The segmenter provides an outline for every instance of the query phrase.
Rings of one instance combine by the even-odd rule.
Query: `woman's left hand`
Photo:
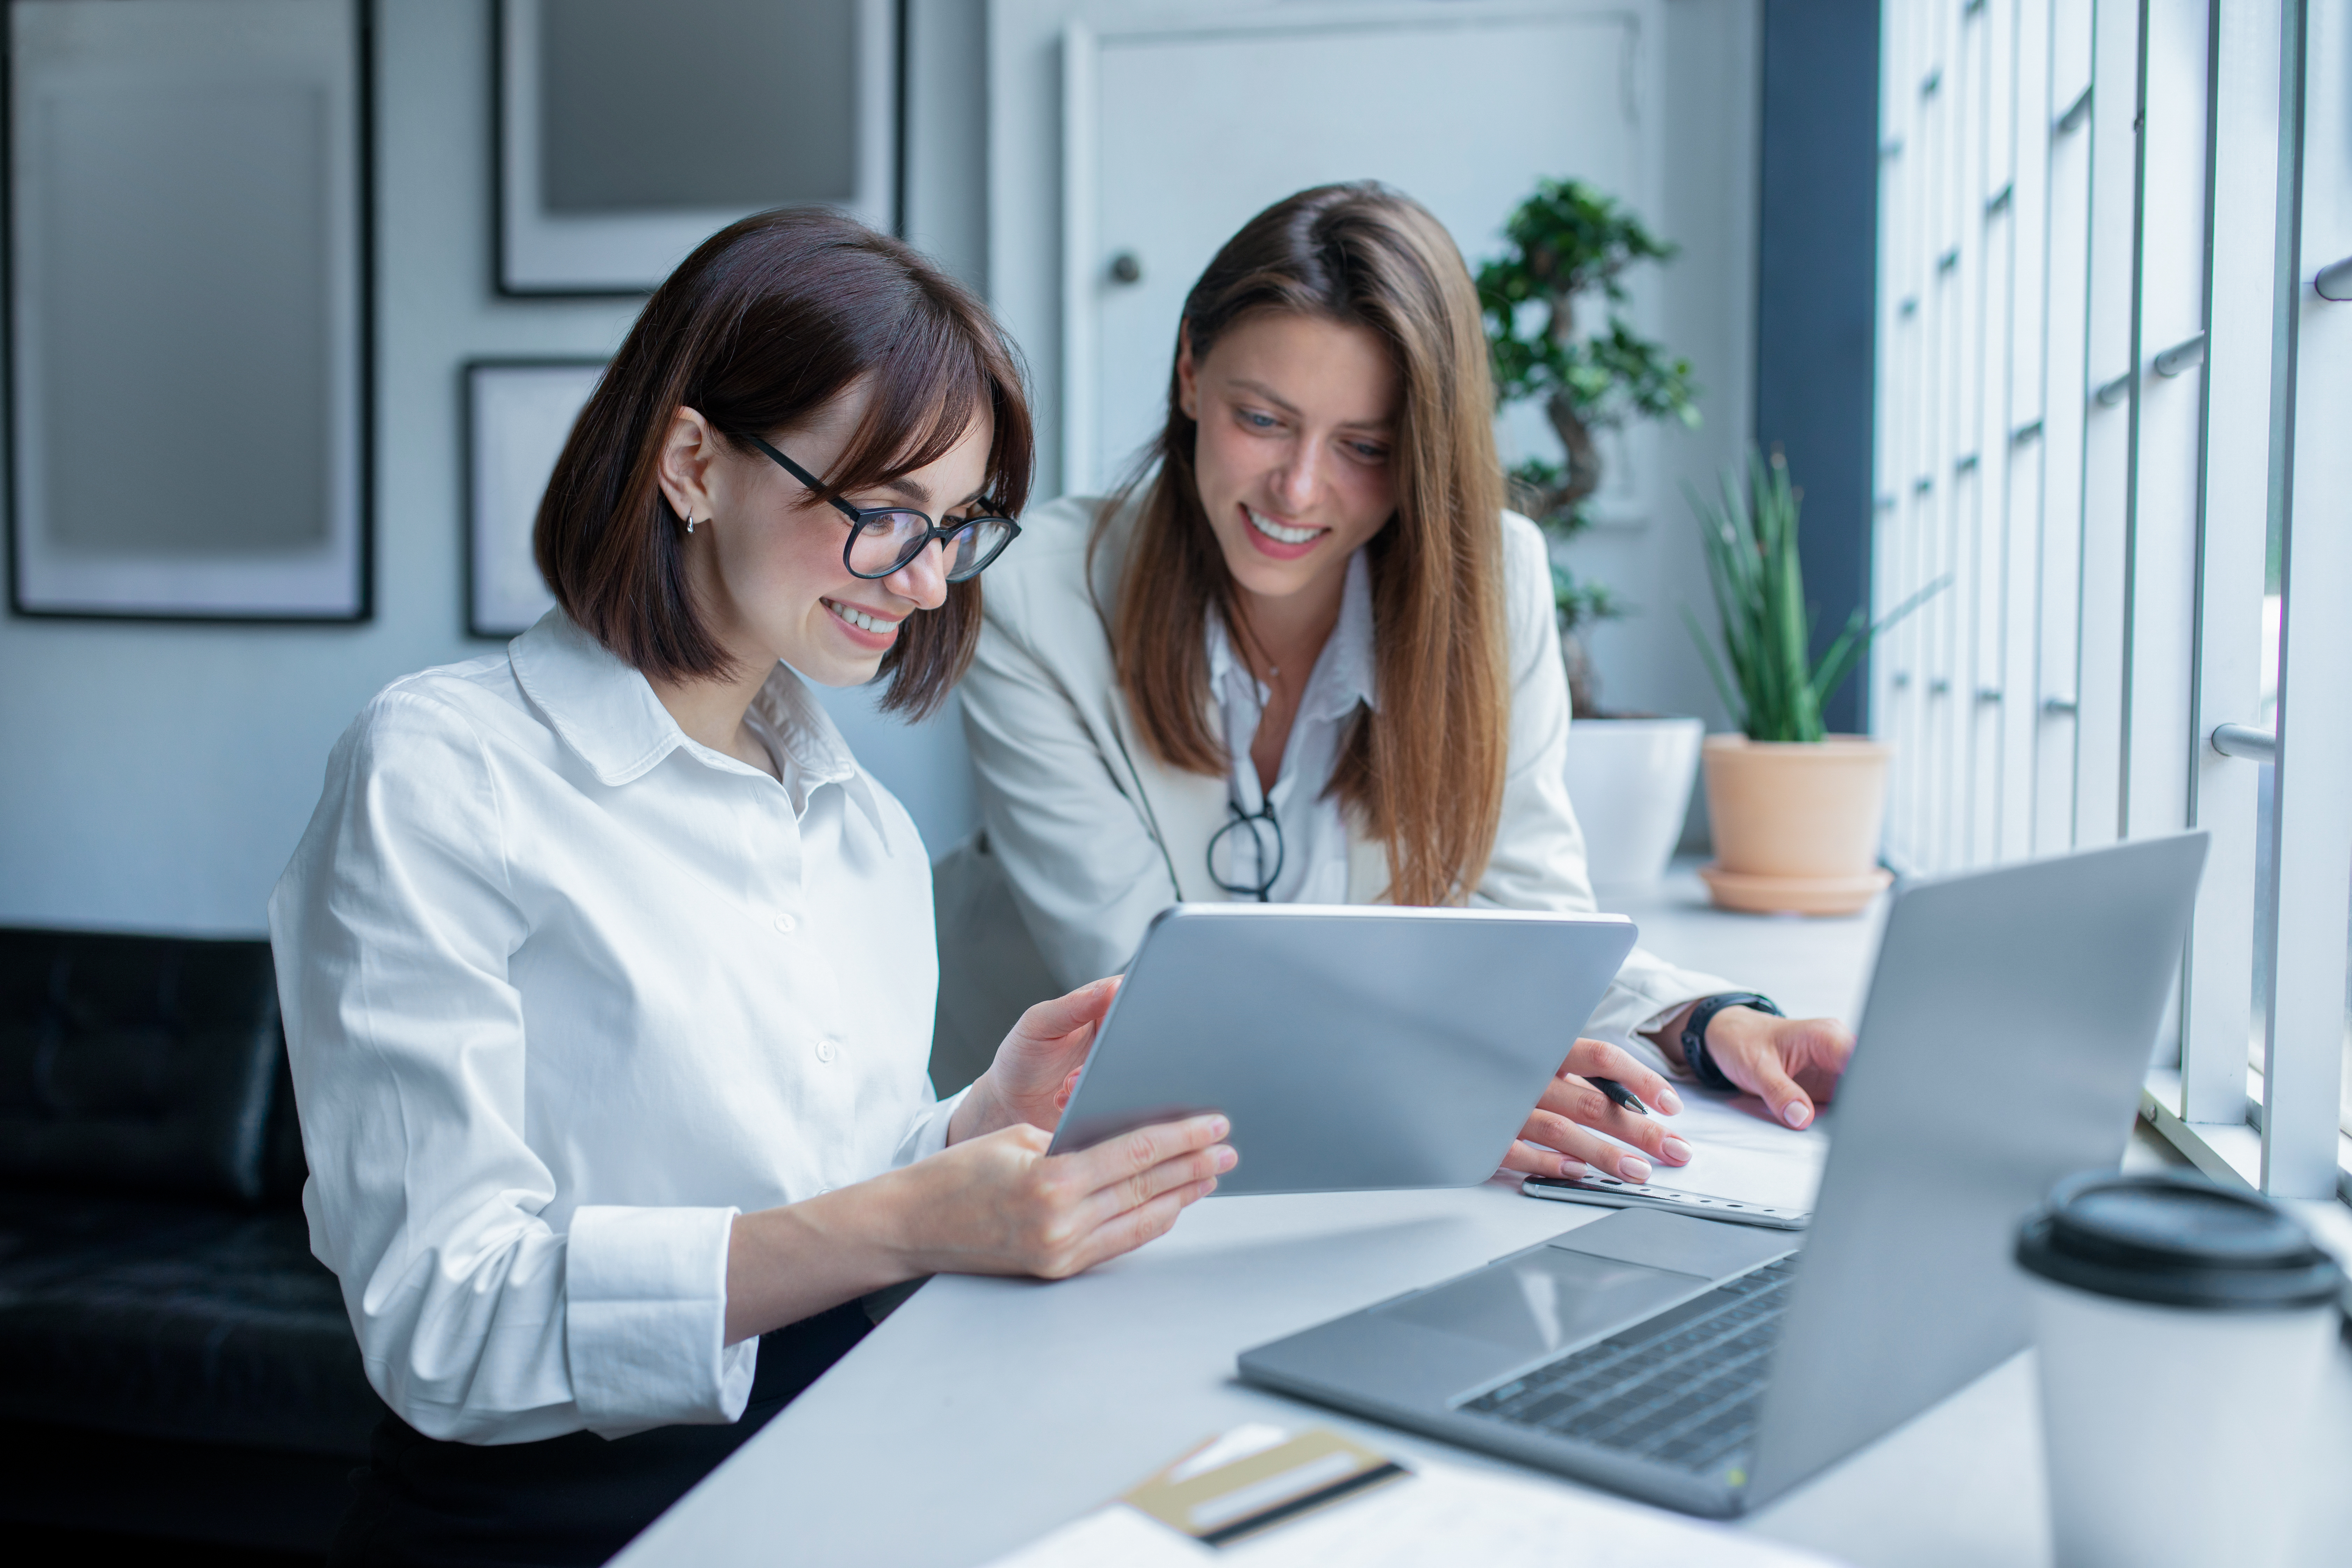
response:
[[[1854,1048],[1855,1037],[1846,1026],[1833,1017],[1788,1018],[1737,1005],[1716,1013],[1706,1028],[1706,1047],[1709,1059],[1739,1089],[1759,1096],[1789,1127],[1809,1127],[1817,1113],[1817,1102],[1830,1100]],[[1679,1042],[1686,1010],[1658,1034],[1670,1060],[1681,1063]]]
[[[1030,1006],[1001,1046],[989,1070],[972,1085],[950,1122],[948,1142],[953,1143],[1023,1122],[1050,1131],[1056,1126],[1102,1020],[1119,987],[1119,975],[1095,981],[1066,995]]]
[[[1580,1037],[1505,1157],[1503,1168],[1547,1176],[1582,1174],[1589,1166],[1627,1181],[1643,1182],[1651,1177],[1651,1159],[1671,1165],[1685,1164],[1693,1157],[1689,1144],[1656,1119],[1620,1109],[1588,1080],[1595,1076],[1615,1079],[1654,1110],[1669,1116],[1678,1113],[1682,1103],[1671,1083],[1624,1050],[1599,1040]]]

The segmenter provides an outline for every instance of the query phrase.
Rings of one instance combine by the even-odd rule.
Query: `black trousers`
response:
[[[522,1445],[481,1446],[432,1439],[388,1415],[374,1433],[371,1463],[353,1476],[359,1492],[341,1524],[329,1560],[337,1568],[572,1568],[603,1563],[768,1422],[871,1330],[864,1307],[855,1301],[761,1337],[753,1387],[743,1416],[733,1425],[664,1426],[610,1441],[584,1432]]]

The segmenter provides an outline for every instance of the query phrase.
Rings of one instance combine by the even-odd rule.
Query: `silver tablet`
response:
[[[1138,1127],[1213,1110],[1228,1115],[1239,1165],[1219,1183],[1222,1194],[1475,1185],[1492,1174],[1638,936],[1625,917],[1366,906],[1193,903],[1172,906],[1155,919],[1129,970],[1052,1143],[1052,1153],[1079,1150]]]

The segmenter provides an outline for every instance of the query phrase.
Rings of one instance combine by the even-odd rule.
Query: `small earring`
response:
[[[685,531],[689,536],[695,530],[696,521],[689,512],[685,521]]]

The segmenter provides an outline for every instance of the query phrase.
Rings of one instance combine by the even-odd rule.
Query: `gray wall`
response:
[[[376,619],[360,627],[238,627],[0,620],[0,922],[236,934],[261,931],[267,895],[309,817],[331,742],[373,692],[404,672],[496,650],[463,636],[458,366],[473,356],[609,353],[635,314],[634,301],[501,301],[489,286],[488,0],[405,0],[378,7],[376,68]],[[1706,429],[1667,443],[1675,477],[1703,478],[1735,453],[1751,425],[1759,0],[1668,0],[1664,230],[1685,252],[1662,279],[1661,335],[1695,358],[1708,390]],[[908,235],[970,283],[986,289],[993,189],[1000,231],[1023,177],[990,156],[987,56],[993,46],[982,0],[909,0]],[[1612,703],[1719,715],[1674,606],[1704,595],[1688,521],[1672,510],[1647,528],[1589,540],[1580,564],[1643,608],[1640,617],[1603,629],[1596,644]],[[877,719],[858,692],[830,700],[858,755],[906,802],[936,854],[972,822],[971,783],[954,713],[913,730]],[[1037,46],[1058,28],[1049,4],[998,0]],[[1052,115],[1057,100],[1050,90],[1028,110]]]
[[[83,623],[0,617],[0,922],[226,934],[259,933],[268,892],[308,821],[333,740],[374,691],[400,674],[496,650],[463,635],[459,365],[473,356],[609,353],[636,314],[634,300],[500,301],[489,287],[489,0],[404,0],[376,7],[376,618],[357,627],[273,627]],[[907,803],[937,848],[971,820],[970,782],[952,721],[913,731],[873,718],[857,693],[835,700],[854,748]],[[910,184],[910,226],[976,236],[974,174],[929,168],[923,138],[969,162],[975,143],[936,118],[918,124]],[[977,8],[919,2],[917,77],[952,105],[959,61],[922,41],[923,16],[934,11],[978,34]],[[976,83],[962,112],[978,121]]]
[[[1685,484],[1707,490],[1723,467],[1738,459],[1751,431],[1755,335],[1756,162],[1760,0],[1667,0],[1663,205],[1654,226],[1682,252],[1654,276],[1659,300],[1656,334],[1670,349],[1690,358],[1702,388],[1700,429],[1668,429],[1657,448],[1668,470],[1654,491],[1664,499],[1656,516],[1638,531],[1594,530],[1573,547],[1578,574],[1609,584],[1634,607],[1634,615],[1597,627],[1590,641],[1605,705],[1610,709],[1702,715],[1715,730],[1728,724],[1680,615],[1685,604],[1706,622],[1709,612],[1698,535],[1682,497]],[[1704,813],[1696,790],[1693,814]]]
[[[986,293],[988,237],[987,21],[985,0],[907,0],[908,47],[908,63],[906,237],[972,288]]]

